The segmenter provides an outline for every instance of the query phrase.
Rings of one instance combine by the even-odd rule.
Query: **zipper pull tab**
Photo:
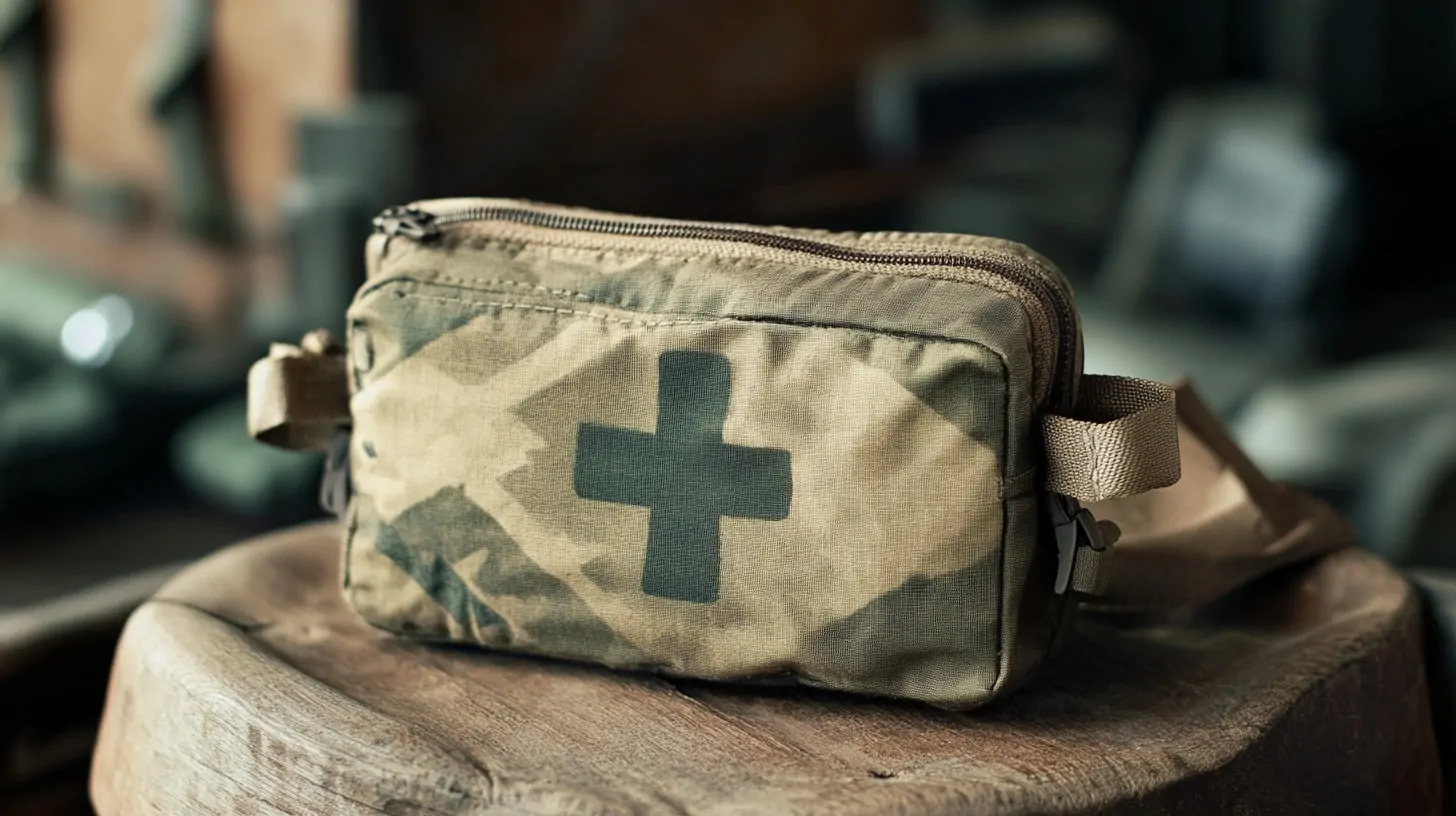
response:
[[[389,236],[402,236],[421,242],[432,240],[440,235],[440,229],[435,215],[420,209],[408,207],[389,207],[373,219],[374,231]]]

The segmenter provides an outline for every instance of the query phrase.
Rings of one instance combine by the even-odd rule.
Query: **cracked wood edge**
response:
[[[462,813],[493,797],[491,775],[468,759],[447,751],[419,731],[377,713],[317,681],[287,668],[242,629],[197,610],[170,603],[148,603],[136,612],[123,633],[98,742],[91,786],[92,799],[101,813],[386,813],[391,814]],[[316,717],[316,727],[301,741],[297,718],[302,711]]]

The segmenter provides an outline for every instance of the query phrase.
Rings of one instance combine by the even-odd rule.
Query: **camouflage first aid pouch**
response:
[[[1172,390],[1152,382],[1083,374],[1079,323],[1068,284],[1048,262],[1019,244],[980,237],[900,233],[846,234],[635,218],[507,200],[428,201],[381,214],[367,249],[368,279],[351,306],[343,349],[317,337],[303,348],[280,347],[253,371],[254,429],[292,447],[323,447],[341,414],[350,428],[335,450],[341,466],[328,486],[346,522],[344,594],[369,623],[400,635],[722,681],[792,680],[811,686],[918,700],[948,708],[975,707],[1017,686],[1047,655],[1071,601],[1097,595],[1114,551],[1107,533],[1080,504],[1170,485],[1180,472]]]

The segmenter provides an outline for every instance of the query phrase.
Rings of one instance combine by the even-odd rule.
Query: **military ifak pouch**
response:
[[[710,680],[790,680],[816,687],[913,699],[948,708],[973,708],[1019,685],[1046,657],[1073,601],[1098,598],[1113,560],[1112,533],[1079,504],[1141,493],[1179,480],[1179,434],[1172,388],[1153,382],[1083,374],[1080,328],[1069,285],[1046,260],[1014,242],[967,236],[893,233],[856,234],[643,219],[506,200],[428,201],[382,213],[367,249],[368,278],[351,306],[343,349],[315,334],[300,348],[280,346],[252,371],[253,429],[265,442],[318,450],[338,441],[325,495],[346,520],[344,594],[370,624],[401,635]]]

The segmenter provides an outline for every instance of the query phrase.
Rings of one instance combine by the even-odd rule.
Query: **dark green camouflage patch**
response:
[[[430,564],[453,565],[483,549],[489,554],[473,576],[474,584],[483,595],[542,601],[543,617],[512,622],[526,637],[560,655],[607,662],[618,665],[643,665],[646,659],[640,651],[609,628],[564,581],[541,569],[518,545],[496,519],[468,497],[460,487],[448,487],[400,515],[393,524],[382,528],[377,546],[399,564],[402,560],[384,549],[402,546],[413,554],[404,560],[423,566],[409,572],[433,598],[460,620],[454,609],[461,608],[449,579],[427,583],[418,576],[434,579],[438,571],[430,572]],[[449,576],[461,580],[453,568],[444,566]],[[459,588],[475,599],[461,581]],[[476,613],[465,604],[468,615]]]
[[[817,629],[806,637],[804,649],[811,663],[835,666],[840,677],[854,677],[856,685],[873,693],[921,699],[975,697],[989,692],[989,688],[966,689],[962,685],[975,679],[993,680],[965,670],[966,665],[996,651],[1000,621],[992,617],[962,616],[947,625],[930,625],[945,620],[947,610],[980,608],[981,598],[999,598],[999,587],[991,582],[1000,573],[978,562],[958,571],[936,578],[914,577],[851,614]],[[925,626],[905,626],[906,621],[923,621]]]
[[[481,315],[478,308],[459,304],[441,304],[436,307],[437,319],[427,324],[423,321],[413,320],[403,321],[399,327],[400,358],[405,359],[417,353],[426,346],[443,336],[465,325]]]
[[[463,627],[469,627],[472,621],[480,627],[501,626],[506,622],[496,613],[478,600],[442,555],[414,548],[407,544],[395,527],[383,526],[378,530],[375,547],[415,580],[427,594],[443,608]]]
[[[933,360],[929,359],[931,352],[945,352],[945,343],[885,337],[861,332],[846,332],[845,346],[867,364],[875,367],[896,378],[907,390],[972,439],[981,440],[999,449],[1004,431],[1007,378],[1004,362],[991,353],[978,354],[968,360],[961,357]]]

